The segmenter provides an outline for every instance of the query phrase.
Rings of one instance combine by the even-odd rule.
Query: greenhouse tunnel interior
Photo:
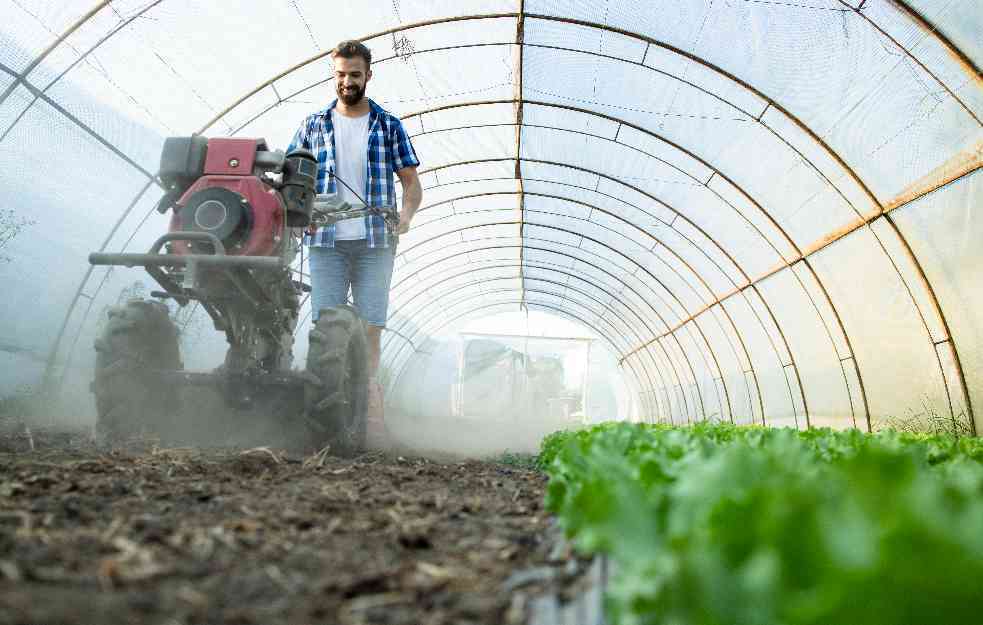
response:
[[[155,207],[163,192],[156,174],[165,137],[193,135],[263,137],[272,148],[286,149],[300,121],[334,99],[329,50],[342,39],[362,39],[374,53],[367,95],[403,120],[419,157],[424,203],[398,247],[381,364],[388,398],[406,412],[454,411],[454,372],[464,344],[448,338],[496,315],[541,315],[581,329],[626,401],[611,399],[606,413],[580,416],[682,424],[705,420],[774,426],[876,429],[899,421],[940,422],[965,435],[983,432],[983,174],[983,13],[977,0],[809,0],[798,2],[695,0],[526,0],[200,3],[184,0],[0,1],[0,278],[5,300],[0,328],[1,395],[27,387],[55,390],[66,416],[92,412],[93,345],[109,305],[156,288],[142,269],[92,267],[89,252],[145,251],[168,226]],[[200,309],[180,309],[184,366],[203,369],[220,365],[225,341]],[[306,304],[296,333],[295,362],[302,366],[311,318]],[[498,354],[506,360],[535,349],[515,345]],[[582,349],[574,336],[563,349]],[[555,349],[540,336],[541,353]],[[306,257],[295,268],[306,276]]]

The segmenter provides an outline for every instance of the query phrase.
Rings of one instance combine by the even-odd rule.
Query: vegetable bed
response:
[[[978,439],[850,431],[770,429],[709,423],[683,428],[656,425],[605,424],[586,430],[556,433],[543,441],[540,463],[550,475],[546,503],[581,552],[608,554],[617,569],[607,597],[611,622],[627,625],[642,623],[681,625],[910,625],[979,623],[983,617],[983,446]]]

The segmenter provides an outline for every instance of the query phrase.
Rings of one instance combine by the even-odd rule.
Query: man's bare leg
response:
[[[378,373],[380,363],[381,351],[381,335],[384,327],[368,324],[367,329],[368,367],[368,374],[370,379],[375,379]]]
[[[367,325],[368,377],[367,434],[367,444],[370,449],[383,449],[388,448],[390,443],[384,423],[384,401],[381,387],[377,378],[380,361],[382,326]]]

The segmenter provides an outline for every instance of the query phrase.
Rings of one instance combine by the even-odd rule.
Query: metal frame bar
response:
[[[801,260],[803,252],[770,213],[746,190],[718,168],[695,153],[659,134],[632,123],[622,118],[583,108],[541,101],[525,100],[527,104],[567,110],[583,114],[591,115],[626,126],[665,143],[693,159],[719,176],[753,205],[780,234]],[[795,364],[793,352],[783,329],[757,288],[752,285],[762,302],[764,302],[792,363],[797,380],[807,426],[810,421],[808,404],[798,368]],[[786,268],[792,264],[761,230],[745,215],[736,207],[711,188],[708,180],[702,184],[724,202],[760,236],[783,262]],[[405,115],[403,120],[424,114],[431,114],[439,111],[465,107],[509,103],[501,100],[483,101],[444,105]],[[797,275],[793,274],[808,298],[808,292]],[[681,169],[670,164],[674,168],[695,180],[693,176]],[[821,284],[821,278],[813,271],[813,278]],[[836,305],[831,299],[827,299],[828,305],[835,309]],[[846,327],[841,325],[841,330],[846,337]],[[852,356],[852,346],[847,336],[847,345],[851,347]],[[822,292],[828,295],[828,291],[824,287]],[[820,316],[821,321],[825,326],[825,320]],[[857,376],[861,376],[858,367]],[[841,319],[837,312],[836,319]],[[794,393],[790,386],[789,393]],[[869,424],[869,411],[867,417]],[[865,404],[866,394],[864,390]]]
[[[975,75],[977,79],[983,78],[983,71],[960,49],[949,40],[942,31],[923,16],[907,2],[903,0],[889,0],[896,6],[943,45],[951,55],[958,59],[965,69],[971,76]]]
[[[406,24],[356,38],[363,42],[397,33],[432,26],[465,21],[500,19],[507,18],[519,18],[518,12],[504,12],[502,13],[475,14],[427,20]],[[218,113],[194,134],[204,134],[209,128],[234,109],[251,97],[280,79],[306,66],[330,55],[331,51],[327,50],[312,56],[292,66],[263,82],[240,97]],[[394,56],[385,60],[389,60],[400,57]],[[402,58],[408,56],[404,54]]]
[[[44,50],[27,65],[21,73],[9,72],[15,76],[15,80],[12,84],[8,86],[0,96],[0,107],[4,103],[17,86],[22,83],[26,83],[26,77],[48,56],[68,38],[73,33],[106,6],[109,4],[109,0],[101,0],[88,11],[79,18],[67,29],[60,35]]]
[[[155,0],[144,7],[114,28],[101,38],[54,78],[40,91],[45,93],[61,80],[65,75],[73,69],[110,38],[125,27],[151,9],[157,6],[162,0]],[[1,143],[22,118],[33,106],[39,98],[36,94],[34,98],[17,116],[10,125],[0,136]],[[0,105],[2,105],[4,98],[0,98]],[[16,82],[11,88],[16,87]]]
[[[698,407],[700,412],[705,414],[705,410],[703,404],[703,395],[699,390],[699,379],[687,350],[681,344],[678,337],[673,334],[672,339],[681,354],[685,368],[689,371],[689,376],[693,383],[697,388],[696,396],[693,401],[694,407]],[[657,282],[659,281],[646,269],[626,255],[605,243],[585,236],[579,233],[560,227],[536,224],[539,227],[560,231],[576,236],[580,236],[595,243],[602,246],[618,255],[622,256],[634,264]],[[468,229],[480,228],[495,225],[501,225],[501,222],[497,223],[489,223],[460,228],[450,233],[443,233],[435,236],[427,241],[432,240]],[[667,361],[671,363],[673,358],[660,343],[659,347]],[[650,307],[663,325],[667,324],[663,316],[653,307],[650,304]],[[703,336],[704,342],[709,352],[714,350]],[[697,342],[693,336],[691,331],[687,330],[690,340]],[[708,371],[712,371],[710,365],[704,359],[704,364]],[[691,414],[687,403],[684,399],[684,403],[687,414]],[[684,380],[677,372],[677,377],[681,386]],[[551,244],[567,246],[560,242],[550,241]],[[697,326],[697,331],[702,335],[702,329]],[[701,358],[705,358],[704,354],[700,353]],[[650,290],[652,286],[646,285]],[[590,262],[596,269],[597,266]],[[412,248],[406,251],[410,251],[414,248]],[[579,259],[584,263],[583,259]]]
[[[630,332],[635,335],[639,335],[639,330],[626,320],[620,311],[612,307],[612,302],[602,302],[591,295],[576,287],[570,286],[568,282],[561,282],[544,278],[528,278],[532,281],[542,281],[579,292],[606,309],[611,311]],[[548,264],[524,262],[531,268],[542,270],[551,274],[556,274],[579,280],[609,296],[614,296],[611,292],[598,283],[576,274]],[[485,264],[442,276],[442,280],[449,280],[480,272],[513,268],[517,266],[517,262],[505,262],[509,259],[498,259],[495,264]],[[441,285],[431,285],[425,289],[417,291],[410,297],[400,303],[390,316],[395,319],[401,312],[408,321],[413,318],[410,313],[405,312],[411,303],[423,295],[433,296],[434,288]],[[625,309],[638,319],[642,324],[647,327],[645,320],[632,308],[625,304]],[[479,280],[457,285],[453,288],[463,289],[482,284]],[[505,276],[497,276],[486,278],[489,282],[516,278]],[[424,308],[433,305],[432,300],[424,304]]]
[[[96,266],[90,264],[78,286],[57,334],[49,351],[42,380],[42,388],[48,391],[53,390],[55,364],[60,345],[78,301],[83,295],[83,291]],[[150,179],[123,212],[104,240],[98,251],[103,252],[109,244],[123,222],[129,215],[140,200],[153,183]],[[92,297],[92,300],[98,293],[98,289]],[[79,339],[77,335],[73,344]]]
[[[801,158],[805,161],[841,196],[860,218],[860,222],[856,224],[848,230],[839,233],[839,238],[859,228],[870,225],[871,218],[863,215],[860,212],[854,205],[826,175],[800,151],[793,146],[772,128],[762,121],[762,116],[767,109],[774,105],[801,128],[815,141],[828,152],[841,167],[850,174],[868,196],[878,207],[879,211],[883,214],[885,207],[873,195],[869,189],[856,174],[837,154],[806,126],[800,122],[784,109],[771,100],[759,93],[758,95],[766,100],[767,104],[761,115],[756,116],[755,120],[762,124],[777,137],[778,137]],[[931,341],[931,333],[924,315],[912,293],[911,289],[903,275],[897,267],[877,233],[870,229],[872,234],[878,242],[890,262],[894,265],[900,279],[911,296],[912,303],[915,307],[916,311],[922,319],[926,332]],[[844,337],[846,343],[852,355],[853,352],[852,342],[846,334],[845,327],[842,322],[842,317],[829,296],[827,287],[821,284],[821,290],[826,298],[828,303],[833,310],[834,317]],[[851,355],[850,360],[853,362],[856,375],[858,376],[868,429],[871,429],[870,418],[869,405],[863,380],[856,358]],[[930,286],[927,290],[929,294],[929,299],[933,302],[933,306],[940,321],[943,326],[948,326],[943,314],[940,306],[934,296],[934,291]],[[962,368],[958,353],[954,348],[957,369],[961,388],[966,388],[965,380],[965,376],[962,372]],[[966,399],[971,421],[975,424],[975,419],[972,414],[972,408],[971,401],[968,395],[964,393],[964,398]],[[826,237],[820,241],[821,247],[825,247],[839,239]],[[814,270],[810,263],[806,262],[803,264],[808,268],[814,279],[820,282],[818,275]],[[899,230],[894,229],[896,235],[901,241],[903,248],[910,249]],[[594,55],[597,56],[603,56],[626,62],[631,62],[624,59],[617,59],[617,57],[607,57],[607,55],[598,55],[594,53],[575,50],[568,51]],[[832,336],[824,318],[820,314],[819,318],[832,342]],[[738,110],[750,114],[728,101],[713,94],[710,94]],[[801,383],[798,368],[795,368],[797,381],[804,395],[804,388]],[[940,357],[936,353],[936,357],[940,372],[944,376],[944,372]],[[918,273],[923,273],[917,260],[912,255],[911,260],[916,265]],[[947,184],[953,180],[952,175],[941,184]],[[937,186],[924,191],[922,194],[930,192],[939,187]],[[709,94],[707,91],[692,84],[687,82],[689,84],[704,92]],[[849,386],[845,371],[844,374],[844,383]],[[802,259],[797,259],[788,261],[789,265]],[[948,398],[950,391],[946,385],[945,392]],[[903,204],[898,204],[887,210],[892,210]],[[957,175],[965,175],[966,172],[957,172]],[[565,49],[553,46],[542,46],[560,49]],[[807,407],[806,409],[806,419],[809,419]],[[806,295],[811,301],[811,297],[806,290]],[[797,250],[801,257],[803,251]],[[810,302],[816,307],[818,312],[818,308],[814,302]],[[664,72],[659,72],[671,76],[676,77]],[[951,396],[948,403],[952,403]],[[811,249],[809,253],[817,250]],[[802,281],[796,276],[796,280]],[[807,406],[804,400],[803,405]],[[780,325],[778,330],[781,332]]]
[[[518,48],[517,66],[518,70],[518,79],[513,97],[518,103],[514,105],[515,117],[515,139],[516,147],[515,152],[516,156],[515,175],[519,188],[519,193],[517,199],[520,218],[519,233],[520,240],[524,235],[525,215],[525,197],[521,167],[522,143],[522,133],[524,113],[522,100],[524,96],[523,83],[524,63],[523,65],[525,19],[524,0],[518,0],[518,15],[516,21],[516,44]],[[520,286],[522,290],[521,299],[525,301],[525,282],[523,278],[523,265],[521,261],[519,265]],[[522,260],[524,253],[520,247],[520,261]]]
[[[600,318],[605,310],[609,311],[633,335],[638,335],[638,330],[628,322],[621,312],[608,303],[602,301],[580,288],[572,286],[567,283],[545,278],[529,277],[530,281],[547,283],[563,288],[567,288],[582,295],[600,306],[602,311],[591,311]],[[417,292],[411,299],[401,303],[400,310],[404,312],[404,318],[408,321],[413,320],[412,313],[420,312],[429,308],[433,300],[426,302],[409,312],[405,312],[410,306],[410,301],[415,300],[421,295],[425,294],[433,297],[435,292],[434,286],[425,290]],[[503,263],[492,265],[484,265],[447,275],[444,279],[448,280],[471,274],[498,269],[510,269],[516,267],[517,263]],[[579,276],[540,264],[532,265],[530,263],[529,267],[540,269],[549,273],[555,273],[569,277],[580,279],[608,295],[610,292]],[[492,282],[517,279],[513,276],[492,276],[479,281],[473,281],[451,287],[458,290],[466,289]]]
[[[622,181],[611,178],[601,173],[594,171],[563,163],[543,161],[535,161],[531,159],[525,159],[534,162],[542,162],[586,172],[603,177],[632,189],[641,194],[650,198],[676,213],[677,217],[682,216],[684,220],[688,219],[677,210],[661,201],[661,200],[642,190],[627,184]],[[741,343],[745,353],[745,357],[750,364],[752,362],[741,337],[741,333],[733,322],[725,308],[721,307],[720,309],[726,316],[739,340]],[[727,256],[732,263],[740,270],[740,265],[731,257],[727,251],[719,247],[719,244],[708,234],[704,233],[705,236],[720,249],[721,253]],[[758,320],[765,332],[765,334],[771,341],[770,335],[763,323],[754,310],[753,306],[748,302],[749,307],[753,314]],[[777,356],[778,352],[777,346],[773,344],[771,345]],[[762,302],[767,308],[768,304],[767,301],[762,298]],[[781,366],[785,364],[779,356],[778,359]],[[711,257],[707,256],[708,260],[715,264],[716,263]],[[694,227],[700,231],[699,227],[694,224]],[[684,235],[680,234],[683,238],[688,240]],[[788,391],[792,394],[791,387]],[[742,275],[746,275],[746,273],[742,271]],[[760,388],[759,390],[759,399],[760,397]],[[501,159],[505,161],[509,159]],[[740,361],[740,357],[738,357],[738,361]],[[794,405],[794,400],[791,404]],[[752,373],[753,371],[753,364],[752,366]],[[696,246],[698,250],[700,248]],[[725,337],[727,334],[725,331]],[[759,406],[763,409],[763,406]],[[726,277],[725,271],[724,273]]]
[[[495,191],[489,192],[461,195],[421,207],[418,212],[458,201],[483,197],[507,196],[522,194],[529,197],[537,197],[565,202],[581,206],[611,218],[638,232],[645,237],[669,251],[670,255],[677,260],[692,273],[696,280],[706,290],[704,294],[678,271],[660,258],[655,257],[662,263],[692,291],[698,298],[703,299],[708,292],[713,297],[713,290],[698,271],[684,258],[661,239],[645,229],[619,215],[592,203],[561,195],[535,192]],[[569,214],[537,209],[527,209],[527,211],[590,223],[601,229],[622,237],[635,244],[639,243],[623,234],[604,225],[594,222],[589,218],[582,218]],[[428,227],[432,224],[437,224],[450,218],[459,216],[461,212],[454,215],[439,217],[418,225],[417,229]],[[465,214],[475,214],[483,212],[502,211],[509,209],[482,209],[469,212]],[[678,297],[673,297],[685,312],[686,308]],[[539,225],[530,221],[529,225]]]
[[[713,257],[683,233],[673,227],[675,219],[680,218],[710,242],[717,251],[721,253],[742,276],[750,279],[737,260],[711,235],[700,226],[688,218],[683,211],[647,191],[596,170],[558,161],[550,161],[538,159],[521,159],[519,161],[565,168],[592,175],[605,180],[619,184],[651,200],[675,215],[673,222],[668,222],[640,206],[593,188],[574,185],[560,181],[544,179],[527,178],[527,180],[569,186],[600,195],[621,203],[642,213],[672,230],[681,238],[691,245],[695,250],[719,270],[724,279],[736,288],[738,285]],[[510,161],[509,157],[501,159],[484,159],[480,161],[466,161],[440,166],[439,170],[452,166],[473,164],[483,162]],[[423,169],[422,174],[434,172],[439,168]],[[632,148],[642,154],[648,154],[643,151]],[[666,247],[665,243],[660,240],[659,243]],[[471,182],[471,179],[458,182]],[[712,294],[712,289],[707,287]]]
[[[935,37],[959,63],[960,67],[977,81],[981,80],[980,72],[968,57],[957,48],[921,15],[901,0],[891,0],[892,4],[903,14],[916,24],[922,30],[927,32]],[[838,1],[868,23],[879,33],[891,42],[945,90],[977,123],[983,126],[983,122],[958,96],[950,87],[930,70],[913,54],[898,41],[888,33],[875,21],[859,9],[853,7],[842,0]]]
[[[602,307],[600,311],[592,308],[589,303],[571,298],[569,295],[552,291],[530,288],[528,292],[556,297],[571,301],[576,301],[578,305],[595,317],[598,323],[602,323],[616,332],[610,336],[620,336],[624,338],[622,332],[615,323],[603,315],[603,309],[607,309],[616,314],[614,310],[582,290],[546,280],[540,280],[548,283],[557,284],[561,289],[568,288]],[[457,295],[464,295],[467,289],[489,283],[515,279],[511,277],[497,277],[489,278],[484,282],[472,282],[458,287],[452,290],[445,290],[436,295],[437,300],[444,304],[438,309],[430,309],[424,305],[412,312],[421,313],[426,313],[429,319],[447,310],[448,305],[443,301]],[[493,288],[486,290],[480,290],[467,296],[464,300],[491,295],[498,293],[515,292],[510,288]],[[422,326],[426,324],[425,320],[424,322],[415,326],[413,333],[409,334],[411,338],[418,334]],[[619,353],[623,353],[623,344],[620,349],[617,342],[610,343]],[[407,318],[400,330],[409,322]],[[625,327],[630,329],[630,325]]]
[[[42,100],[118,157],[154,182],[155,176],[141,166],[135,161],[120,150],[113,144],[93,129],[25,79],[19,79],[21,84],[37,98]],[[0,70],[12,76],[18,76],[12,69],[0,62]]]

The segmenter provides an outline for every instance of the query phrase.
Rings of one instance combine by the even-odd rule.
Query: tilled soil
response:
[[[509,624],[526,622],[529,599],[577,568],[558,559],[548,516],[542,508],[545,477],[533,469],[493,462],[454,462],[376,454],[346,460],[325,455],[295,456],[272,448],[236,449],[162,448],[143,442],[116,449],[96,448],[82,432],[53,432],[43,435],[0,434],[0,622],[32,624],[73,623],[263,623]]]

